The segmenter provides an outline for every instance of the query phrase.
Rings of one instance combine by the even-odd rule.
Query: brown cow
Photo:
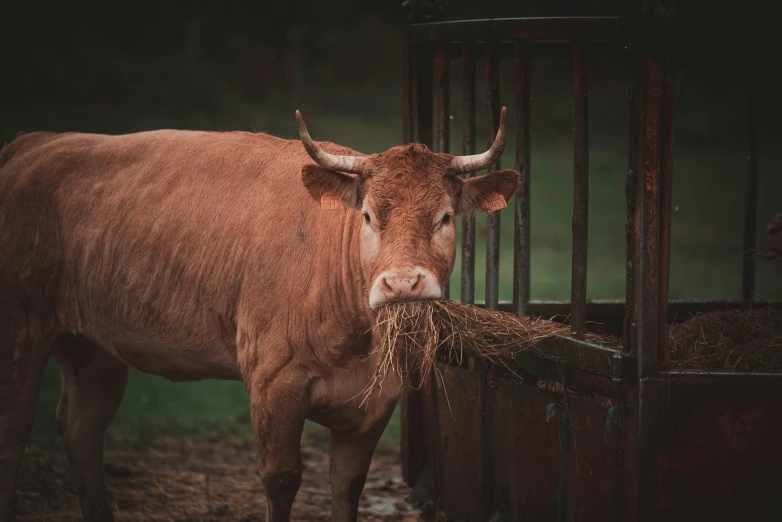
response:
[[[59,362],[63,383],[56,419],[78,483],[84,520],[112,520],[103,477],[103,438],[123,396],[129,366],[176,381],[215,378],[243,380],[248,392],[268,510],[267,521],[287,521],[301,480],[300,439],[305,418],[330,428],[329,448],[334,520],[354,520],[373,450],[398,400],[402,383],[390,380],[360,409],[361,395],[374,372],[373,307],[396,300],[436,298],[452,270],[455,256],[455,215],[503,207],[519,187],[519,174],[509,169],[462,181],[457,174],[484,169],[499,158],[504,146],[505,111],[503,107],[499,134],[488,152],[466,158],[434,153],[421,144],[399,146],[369,157],[330,143],[313,144],[297,111],[300,142],[259,134],[164,130],[119,136],[40,132],[20,136],[0,152],[0,520],[11,519],[15,477],[33,416],[42,370],[50,354]]]

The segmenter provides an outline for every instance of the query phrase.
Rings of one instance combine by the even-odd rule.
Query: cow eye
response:
[[[442,219],[442,223],[445,224],[446,224],[450,223],[451,219],[451,215],[449,214],[445,214]]]
[[[371,219],[368,213],[364,213],[364,218],[366,223],[370,223],[371,221]]]

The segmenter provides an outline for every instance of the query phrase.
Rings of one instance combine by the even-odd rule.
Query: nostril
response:
[[[415,281],[411,287],[411,290],[414,292],[418,291],[423,286],[422,283],[422,279],[420,273],[418,276],[417,274]]]
[[[392,294],[395,292],[394,291],[393,287],[389,284],[388,279],[384,277],[382,280],[382,285],[381,287],[384,293],[388,294]]]

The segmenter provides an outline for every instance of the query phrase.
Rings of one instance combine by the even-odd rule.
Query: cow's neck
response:
[[[368,303],[368,289],[364,281],[360,255],[360,233],[363,219],[360,213],[353,212],[345,212],[342,224],[342,239],[340,243],[337,264],[330,272],[329,283],[334,290],[330,293],[334,302],[327,304],[333,307],[334,312],[340,316],[339,324],[354,332],[340,332],[369,340],[364,334],[374,325],[375,317]],[[364,342],[361,348],[366,351],[371,349],[370,342]]]

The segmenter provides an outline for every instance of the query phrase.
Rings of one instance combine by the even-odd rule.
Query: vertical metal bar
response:
[[[415,63],[415,120],[414,124],[415,132],[415,141],[426,145],[431,149],[433,145],[432,133],[433,129],[433,112],[432,107],[433,85],[433,78],[431,50],[428,46],[420,44],[416,46],[414,59]]]
[[[587,266],[589,174],[588,137],[587,60],[585,43],[578,41],[573,44],[573,73],[574,113],[573,127],[574,143],[574,199],[572,229],[573,233],[572,242],[571,322],[571,331],[576,332],[584,332],[586,320],[586,282]]]
[[[759,99],[757,78],[752,78],[749,88],[748,111],[749,142],[748,147],[747,166],[745,190],[743,250],[742,269],[742,299],[753,301],[755,296],[755,257],[754,252],[756,244],[757,194],[758,172],[758,136],[759,114]]]
[[[448,43],[441,43],[437,45],[436,54],[437,100],[436,131],[436,145],[437,152],[446,153],[450,153],[450,96]],[[450,282],[447,282],[443,289],[443,297],[450,298]]]
[[[659,195],[662,164],[661,159],[661,144],[664,82],[662,65],[657,58],[650,54],[646,56],[645,121],[643,149],[644,176],[641,188],[640,222],[640,235],[638,239],[640,248],[638,291],[636,298],[638,337],[636,351],[638,362],[638,376],[642,379],[656,376],[659,369],[658,319],[659,309],[659,227],[660,223],[659,210]]]
[[[402,125],[403,143],[411,143],[414,139],[413,104],[413,44],[411,38],[410,24],[405,24],[402,46]],[[401,440],[402,468],[403,479],[409,485],[413,485],[418,475],[416,460],[417,452],[415,437],[416,428],[419,424],[416,416],[420,414],[420,407],[417,411],[414,403],[411,409],[409,400],[403,400],[402,403],[400,436]]]
[[[499,56],[498,41],[486,42],[485,82],[487,111],[488,148],[491,147],[499,127],[500,106],[499,101]],[[500,212],[489,212],[487,219],[487,252],[485,296],[486,307],[490,309],[496,309],[498,305],[499,275],[500,245]],[[500,169],[501,159],[496,164],[489,166],[488,173]]]
[[[515,205],[514,230],[513,310],[519,316],[527,314],[527,305],[530,299],[530,169],[530,98],[531,64],[528,41],[520,41],[516,43],[515,62],[515,97],[517,109],[516,120],[516,149],[515,166],[522,176],[522,181],[516,194]]]
[[[447,43],[442,43],[437,46],[436,57],[437,97],[437,120],[436,124],[437,140],[437,151],[443,153],[450,153],[450,119],[449,115],[450,105],[449,62]]]
[[[634,232],[639,223],[638,216],[639,207],[638,203],[639,141],[639,129],[641,117],[641,86],[640,61],[636,49],[630,49],[629,66],[630,70],[628,80],[629,93],[628,98],[629,103],[628,112],[628,165],[626,179],[626,196],[627,214],[625,228],[626,252],[626,282],[625,311],[623,331],[623,345],[625,353],[630,351],[635,330],[634,321],[634,292],[635,276],[638,264],[638,249],[637,236]]]
[[[659,262],[660,278],[658,304],[658,362],[661,368],[666,368],[669,362],[667,309],[670,267],[670,240],[672,211],[672,175],[674,124],[674,104],[676,77],[674,68],[666,64],[663,76],[662,109],[661,140],[660,151],[661,165],[660,206],[660,231]]]
[[[486,44],[485,73],[485,84],[487,113],[488,148],[492,144],[499,128],[500,105],[499,100],[499,42],[489,40]],[[487,254],[485,304],[488,309],[498,309],[500,234],[500,211],[488,213],[487,224]],[[480,375],[481,404],[480,402],[481,422],[482,504],[487,518],[491,510],[493,485],[492,467],[488,437],[488,421],[487,404],[488,378],[486,372],[486,362],[482,361]],[[490,165],[487,171],[492,172],[499,169],[502,161],[498,160],[495,165]]]
[[[659,424],[660,412],[666,407],[661,388],[655,379],[659,374],[659,331],[660,265],[659,261],[660,239],[660,196],[663,162],[662,153],[664,137],[664,100],[665,78],[663,66],[659,58],[646,50],[646,67],[643,94],[644,111],[643,118],[643,177],[639,177],[640,193],[640,222],[638,240],[640,253],[636,287],[636,336],[634,349],[637,357],[638,370],[637,419],[635,465],[629,482],[633,497],[629,501],[633,514],[630,518],[644,520],[655,502],[651,477],[657,468],[659,455],[655,445],[655,434],[666,427]]]
[[[412,386],[421,389],[410,389],[402,403],[402,443],[403,475],[407,485],[414,486],[428,460],[427,449],[426,417],[433,412],[426,412],[429,405],[427,383],[420,383],[420,375],[414,374],[410,376]],[[432,76],[432,56],[428,47],[418,44],[412,48],[412,69],[414,73],[411,92],[414,96],[414,105],[412,127],[414,141],[432,146]]]
[[[413,139],[414,133],[412,123],[412,113],[413,109],[412,98],[412,92],[413,72],[412,68],[413,56],[413,48],[411,40],[411,29],[409,24],[406,24],[404,30],[402,50],[402,139],[404,144],[410,143]]]
[[[475,154],[475,129],[476,125],[475,114],[475,47],[473,43],[463,43],[461,60],[462,82],[462,155],[469,155]],[[474,215],[462,217],[462,261],[461,302],[470,304],[474,304],[475,258],[475,219]],[[464,175],[465,179],[472,177],[475,173],[468,173]]]

